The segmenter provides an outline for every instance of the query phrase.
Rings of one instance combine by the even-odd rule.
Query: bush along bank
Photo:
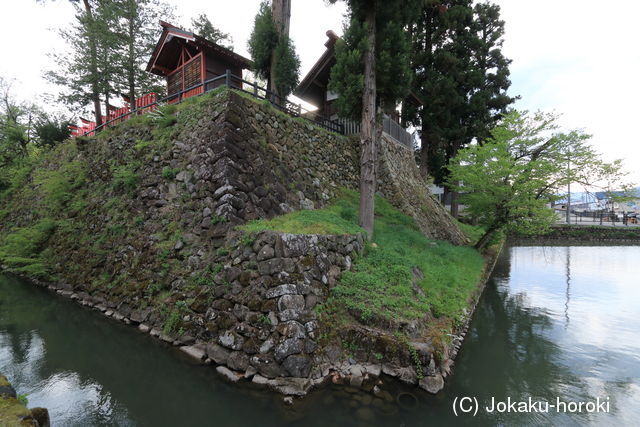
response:
[[[510,237],[517,240],[554,241],[601,242],[640,243],[640,227],[634,226],[623,226],[573,225],[559,224],[551,227],[546,235],[524,236],[515,235]]]
[[[475,250],[461,245],[467,239],[437,203],[408,203],[406,194],[398,189],[419,185],[415,169],[412,156],[389,149],[384,157],[388,163],[401,162],[403,166],[387,167],[383,179],[395,182],[380,186],[393,205],[379,198],[375,241],[367,246],[356,221],[358,194],[344,189],[357,187],[357,143],[274,111],[270,106],[242,98],[230,91],[218,91],[178,106],[163,107],[157,115],[135,118],[92,138],[68,141],[42,157],[13,186],[0,195],[0,261],[7,270],[33,279],[59,293],[172,344],[204,363],[215,364],[218,371],[232,381],[245,379],[297,396],[330,379],[369,386],[383,368],[415,383],[420,376],[435,377],[455,349],[457,334],[477,295],[485,261]],[[369,329],[381,344],[367,347]],[[360,349],[372,350],[365,359]]]

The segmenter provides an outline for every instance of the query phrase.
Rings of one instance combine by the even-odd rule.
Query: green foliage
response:
[[[352,271],[343,272],[340,284],[333,289],[331,298],[340,305],[358,312],[361,320],[367,321],[375,316],[413,319],[423,317],[430,312],[437,317],[456,318],[467,306],[468,299],[474,293],[485,263],[477,251],[468,247],[457,247],[447,243],[431,241],[423,236],[412,219],[391,206],[386,200],[378,197],[376,201],[376,215],[374,241],[377,247],[369,246],[364,256],[356,258]],[[363,231],[357,224],[359,196],[355,191],[343,190],[341,197],[329,206],[320,210],[298,211],[268,220],[252,221],[238,228],[255,233],[266,229],[299,234],[352,234]],[[412,272],[414,267],[418,267],[425,277],[420,280],[414,278]]]
[[[475,3],[470,0],[446,0],[437,2],[427,1],[421,7],[419,19],[407,28],[412,38],[412,65],[414,76],[412,91],[423,103],[403,102],[403,119],[416,126],[421,126],[422,138],[420,153],[420,163],[434,178],[437,184],[442,183],[448,172],[446,168],[449,159],[455,155],[458,149],[470,143],[473,138],[482,141],[488,137],[489,131],[497,122],[510,104],[517,99],[506,95],[511,83],[509,77],[510,60],[504,57],[502,50],[505,23],[500,18],[499,6],[489,3]]]
[[[408,94],[412,76],[410,65],[410,44],[404,27],[413,18],[407,13],[413,10],[414,2],[385,1],[376,3],[376,27],[375,66],[377,102],[385,111],[395,109],[397,103]],[[344,30],[344,37],[336,42],[336,65],[331,69],[330,89],[339,95],[335,103],[340,115],[357,120],[361,120],[362,98],[364,86],[364,62],[368,44],[366,27],[364,17],[367,9],[374,6],[357,1],[348,1],[351,7],[349,24]]]
[[[170,334],[174,332],[178,329],[179,324],[183,315],[189,312],[188,302],[181,300],[175,301],[174,307],[169,313],[165,320],[163,327],[163,332],[166,334]]]
[[[27,395],[28,394],[18,394],[17,397],[17,399],[22,405],[27,406],[28,406],[29,402]]]
[[[274,70],[276,78],[276,86],[280,97],[285,98],[292,93],[299,82],[300,59],[296,53],[293,41],[287,37],[281,37],[274,51]]]
[[[134,190],[138,182],[139,177],[136,171],[139,165],[135,163],[123,164],[125,165],[116,166],[112,168],[113,179],[112,184],[114,189],[119,190],[130,191]]]
[[[232,45],[233,41],[231,35],[223,32],[213,26],[213,25],[206,15],[207,14],[202,13],[195,18],[191,20],[192,32],[212,42],[231,50],[234,50]]]
[[[46,209],[49,210],[57,211],[67,207],[76,195],[76,191],[85,183],[87,174],[85,161],[80,160],[74,160],[70,161],[63,161],[57,169],[46,169],[42,168],[38,169],[34,175],[34,184],[39,185],[45,197]],[[62,147],[57,152],[60,156],[64,156],[68,158],[75,155],[76,151],[67,147]],[[77,212],[78,208],[82,208],[82,204],[76,203],[72,210]]]
[[[255,236],[250,233],[245,233],[241,239],[241,242],[243,246],[252,246],[255,242],[256,239]],[[1,220],[1,216],[0,214],[0,218]]]
[[[223,217],[224,216],[213,215],[211,218],[211,223],[214,225],[218,224],[225,223],[227,222],[227,218]]]
[[[259,78],[266,80],[270,83],[275,77],[275,86],[281,99],[285,99],[295,88],[299,81],[299,75],[300,61],[292,41],[286,34],[279,34],[274,24],[272,11],[268,1],[263,1],[255,18],[252,32],[249,39],[249,49],[253,62],[253,70]]]
[[[485,231],[485,229],[481,226],[467,224],[456,220],[457,225],[469,240],[472,245],[479,241]]]
[[[258,317],[258,322],[264,325],[272,325],[271,320],[268,316],[264,314],[260,314]]]
[[[239,229],[249,232],[256,232],[264,230],[272,230],[297,234],[353,234],[365,231],[357,225],[356,218],[357,214],[354,206],[345,200],[341,199],[333,204],[321,210],[307,210],[295,211],[282,216],[276,217],[269,220],[262,219],[250,221],[246,224],[239,227]]]
[[[71,133],[69,127],[70,121],[63,118],[58,119],[52,118],[44,114],[36,123],[34,127],[37,138],[37,145],[45,147],[52,147],[69,138]]]
[[[40,255],[50,237],[52,236],[56,229],[57,223],[53,220],[49,218],[44,218],[31,227],[16,228],[11,230],[8,234],[4,235],[0,241],[0,261],[8,266],[15,271],[24,273],[38,277],[47,277],[48,270]]]
[[[261,78],[267,80],[270,78],[271,58],[272,53],[278,44],[278,34],[274,26],[272,12],[269,2],[265,0],[261,2],[259,10],[254,20],[254,26],[249,39],[248,44],[249,51],[253,62],[253,71]]]
[[[177,175],[180,171],[180,170],[181,169],[177,168],[164,167],[162,170],[162,177],[166,179],[173,180]]]
[[[585,141],[591,137],[577,130],[566,133],[557,132],[556,117],[550,114],[537,113],[533,115],[511,111],[492,132],[492,136],[482,145],[472,145],[462,150],[449,166],[451,173],[448,184],[453,188],[464,193],[461,200],[467,207],[466,212],[487,229],[475,246],[483,248],[497,230],[513,231],[522,234],[536,234],[544,232],[557,218],[547,204],[558,199],[557,193],[567,182],[588,179],[588,172],[597,162],[596,155]],[[583,166],[572,171],[566,170],[569,153],[572,161]]]

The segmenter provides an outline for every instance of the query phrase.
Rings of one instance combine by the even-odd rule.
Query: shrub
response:
[[[177,175],[180,171],[181,170],[177,168],[173,168],[165,167],[162,171],[162,177],[165,179],[173,180]]]
[[[135,170],[135,165],[124,165],[113,168],[113,188],[119,190],[124,190],[129,191],[133,190],[136,186],[138,182],[139,178]]]

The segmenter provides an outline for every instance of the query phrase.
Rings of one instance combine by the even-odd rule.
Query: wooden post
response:
[[[226,86],[230,88],[231,86],[231,70],[227,69],[226,71],[225,78],[225,82]]]
[[[258,87],[256,82],[254,80],[253,84],[253,88],[254,96],[257,97],[258,97]]]

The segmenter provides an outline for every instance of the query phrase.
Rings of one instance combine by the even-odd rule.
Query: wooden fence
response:
[[[132,116],[143,114],[156,109],[160,106],[166,104],[178,104],[188,98],[201,95],[221,86],[226,86],[251,95],[258,99],[267,100],[276,108],[294,117],[299,117],[323,128],[344,135],[351,135],[360,133],[360,124],[348,119],[342,119],[330,120],[287,100],[260,86],[256,83],[245,80],[227,70],[225,74],[212,78],[181,91],[159,99],[155,93],[145,95],[135,100],[135,109],[132,111],[126,106],[114,111],[107,117],[103,117],[103,124],[98,126],[93,122],[83,121],[83,126],[70,126],[73,136],[91,136],[103,128],[117,124],[128,119]],[[404,145],[413,148],[413,136],[386,115],[383,121],[383,131]]]

